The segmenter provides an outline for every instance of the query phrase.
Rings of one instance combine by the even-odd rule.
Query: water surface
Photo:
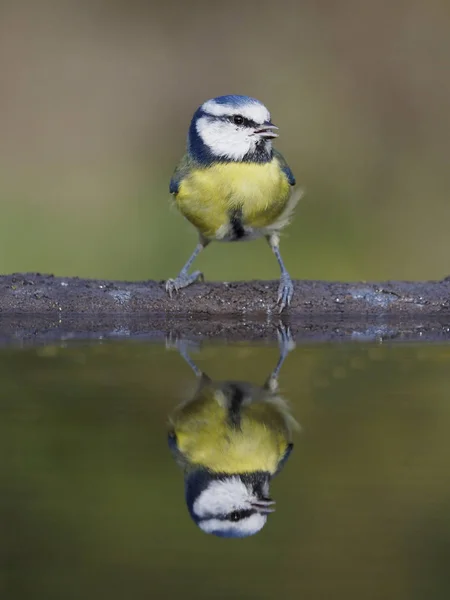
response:
[[[68,343],[0,350],[0,590],[2,598],[110,598],[266,598],[405,599],[450,597],[449,561],[450,557],[450,345],[370,343],[302,344],[289,354],[279,374],[280,388],[302,430],[295,435],[295,448],[282,473],[272,482],[271,493],[278,505],[261,532],[247,539],[224,539],[205,534],[190,520],[184,500],[183,477],[167,446],[168,417],[176,406],[195,392],[197,378],[177,350],[153,343],[117,340]],[[213,380],[240,380],[262,385],[278,361],[277,344],[220,344],[207,342],[190,350],[191,359]]]

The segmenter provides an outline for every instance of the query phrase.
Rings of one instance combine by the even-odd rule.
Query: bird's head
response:
[[[200,162],[205,163],[217,161],[256,162],[269,162],[272,157],[272,139],[277,137],[277,127],[272,123],[269,111],[262,103],[252,97],[237,95],[227,95],[211,99],[203,103],[196,111],[191,122],[188,138],[188,149],[192,156]]]
[[[260,531],[266,523],[268,514],[274,511],[274,502],[268,497],[269,485],[269,473],[257,473],[241,475],[212,475],[204,471],[199,471],[186,479],[186,498],[190,514],[200,529],[207,533],[222,537],[248,537]]]

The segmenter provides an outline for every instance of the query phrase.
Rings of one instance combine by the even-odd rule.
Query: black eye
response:
[[[228,520],[235,522],[239,521],[242,517],[241,512],[239,511],[234,511],[228,515]]]
[[[230,521],[235,522],[239,521],[250,516],[256,512],[254,509],[242,509],[244,510],[240,510],[234,511],[226,515],[226,519]]]
[[[234,124],[238,125],[242,125],[244,122],[244,117],[240,115],[235,115],[234,114],[233,119]]]

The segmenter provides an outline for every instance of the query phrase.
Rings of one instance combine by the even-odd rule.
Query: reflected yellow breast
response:
[[[194,169],[181,181],[175,201],[180,211],[207,239],[222,239],[230,220],[230,215],[239,210],[243,225],[257,230],[272,225],[281,214],[286,206],[290,196],[290,186],[285,175],[281,169],[278,161],[275,157],[270,163],[218,163],[205,168]]]
[[[173,423],[179,449],[187,459],[191,465],[200,465],[214,472],[227,474],[262,471],[274,474],[286,450],[290,437],[283,415],[277,407],[268,403],[255,403],[242,409],[240,427],[236,428],[230,426],[227,416],[227,410],[211,397],[207,398],[203,397],[186,406],[175,418]]]

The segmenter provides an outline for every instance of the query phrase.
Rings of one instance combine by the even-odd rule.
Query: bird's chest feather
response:
[[[176,198],[177,205],[186,218],[194,224],[206,237],[220,239],[235,239],[250,237],[252,232],[271,225],[283,211],[290,196],[290,186],[276,159],[268,163],[261,164],[249,163],[218,163],[206,168],[193,170],[181,183]]]
[[[263,471],[274,473],[286,449],[288,433],[282,415],[270,405],[261,403],[253,404],[242,411],[239,428],[230,426],[226,410],[213,403],[203,403],[190,413],[176,423],[174,429],[177,435],[178,447],[190,464],[203,466],[214,472],[229,473]]]

